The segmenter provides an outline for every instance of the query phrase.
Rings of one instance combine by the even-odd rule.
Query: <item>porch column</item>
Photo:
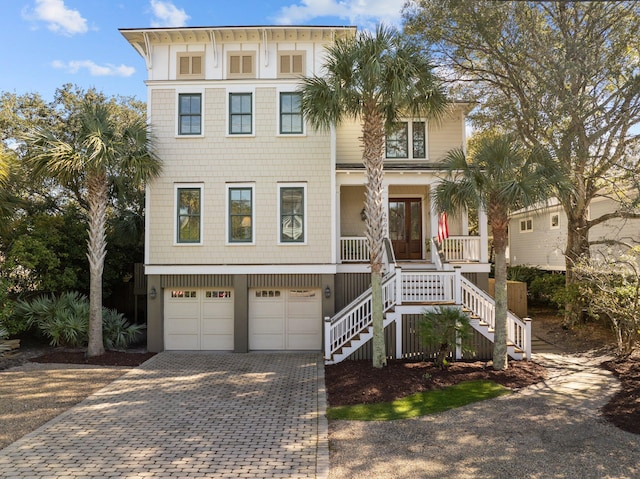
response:
[[[332,247],[332,261],[334,264],[338,264],[342,262],[341,243],[340,244],[341,232],[341,185],[338,183],[335,190],[335,215],[333,219],[336,233],[334,239],[334,244]]]
[[[430,204],[430,224],[431,236],[432,237],[428,238],[429,244],[431,246],[431,238],[437,234],[438,230],[438,213],[435,206],[435,202],[431,197]],[[431,262],[433,263],[437,263],[437,252],[435,248],[431,247]],[[436,188],[437,184],[433,182],[430,186],[430,191],[432,191]]]
[[[480,240],[480,263],[489,263],[488,253],[488,221],[487,217],[486,212],[482,206],[478,206],[478,221]]]
[[[464,208],[461,213],[461,223],[462,221],[461,229],[461,233],[464,237],[469,235],[469,222],[468,209]]]

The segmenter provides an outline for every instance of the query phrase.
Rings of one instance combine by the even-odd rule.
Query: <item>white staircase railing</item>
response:
[[[495,331],[495,300],[485,292],[462,276],[460,280],[462,305],[483,321],[488,324],[489,329]],[[531,358],[531,324],[530,320],[523,320],[508,310],[507,317],[507,338],[515,347],[524,352],[525,356],[529,359]]]
[[[401,272],[401,303],[411,303],[450,302],[455,301],[455,291],[456,273],[453,271],[423,272]]]

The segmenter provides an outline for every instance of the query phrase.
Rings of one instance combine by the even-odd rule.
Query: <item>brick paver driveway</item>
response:
[[[243,354],[164,352],[34,432],[0,451],[0,478],[132,478],[161,477],[270,478],[274,477],[301,478],[327,477],[329,466],[322,359],[319,354],[305,353]]]

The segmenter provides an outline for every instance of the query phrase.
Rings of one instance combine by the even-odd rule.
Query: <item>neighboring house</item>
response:
[[[510,266],[530,266],[551,271],[566,271],[565,254],[567,235],[567,218],[563,208],[555,197],[546,205],[516,212],[511,215],[509,225],[509,255],[508,259]],[[590,229],[589,239],[592,244],[591,249],[591,256],[612,254],[625,251],[628,245],[638,244],[640,240],[640,220],[616,218],[594,226]],[[613,199],[604,197],[597,197],[591,203],[588,210],[588,219],[591,220],[616,211],[619,207],[619,203]],[[622,244],[611,243],[616,241]]]
[[[354,27],[251,26],[120,29],[122,34],[147,62],[148,112],[159,155],[164,164],[162,176],[149,185],[146,198],[145,274],[148,280],[148,347],[152,352],[166,349],[247,351],[254,350],[323,350],[328,361],[344,358],[367,337],[369,270],[363,218],[365,183],[358,123],[345,123],[330,131],[315,131],[307,125],[300,112],[299,77],[320,74],[326,47],[336,39],[355,35]],[[465,144],[465,104],[456,104],[439,124],[409,117],[387,138],[384,195],[388,208],[388,248],[385,283],[387,323],[394,322],[398,330],[388,332],[389,353],[398,356],[412,354],[411,348],[400,342],[412,329],[402,323],[432,303],[462,303],[462,299],[487,302],[470,278],[484,286],[489,269],[486,215],[480,211],[480,236],[469,236],[467,215],[449,219],[450,237],[438,252],[432,239],[437,233],[438,220],[429,197],[441,171],[438,165],[448,150]]]

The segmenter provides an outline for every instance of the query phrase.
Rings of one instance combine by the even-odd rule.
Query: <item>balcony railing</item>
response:
[[[369,254],[369,250],[366,237],[340,237],[340,259],[342,263],[352,263],[369,262],[370,257]]]

